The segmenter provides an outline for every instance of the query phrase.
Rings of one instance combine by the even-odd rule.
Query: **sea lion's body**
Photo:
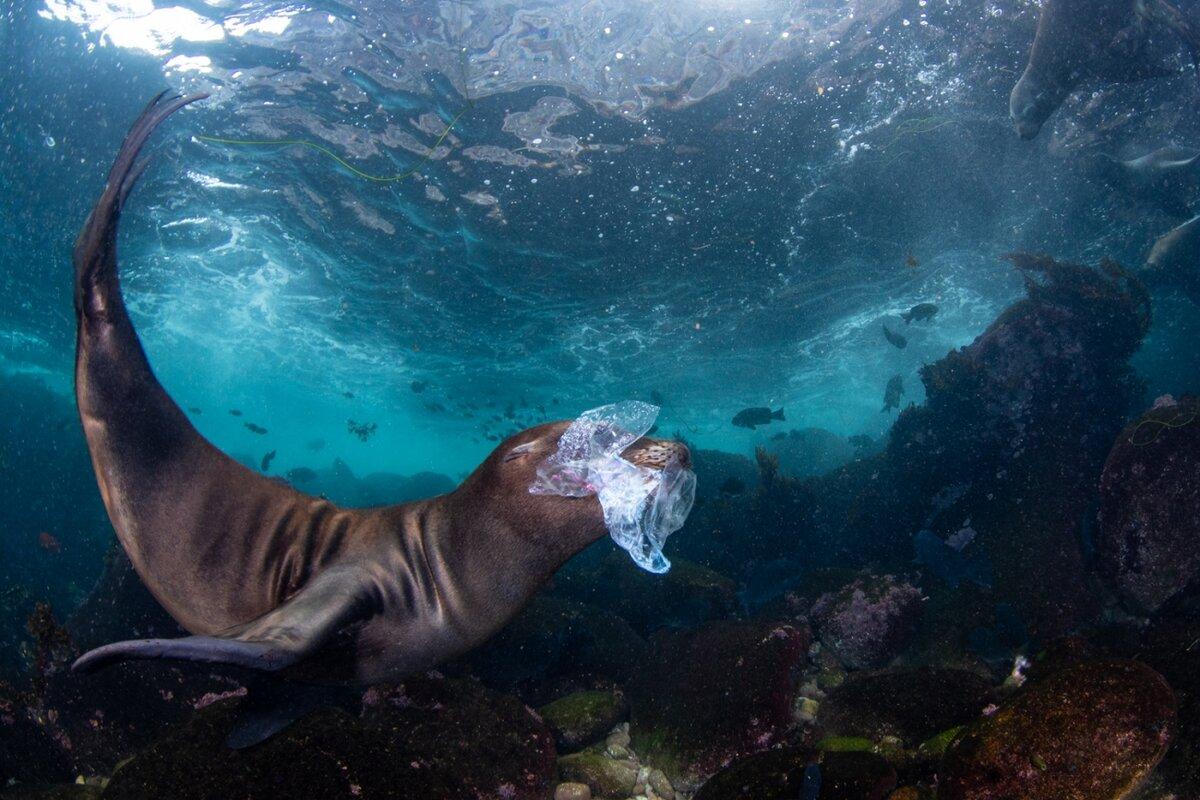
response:
[[[318,681],[366,683],[413,673],[470,649],[501,628],[570,556],[606,533],[597,499],[529,495],[535,465],[553,452],[566,423],[551,423],[520,433],[505,442],[454,492],[422,501],[370,509],[344,509],[258,474],[235,462],[202,437],[154,377],[120,294],[115,246],[117,217],[142,165],[134,162],[146,139],[162,120],[193,99],[159,97],[147,108],[126,139],[104,191],[76,243],[77,402],[99,486],[117,534],[136,571],[160,603],[193,636],[175,640],[141,640],[107,645],[83,656],[76,667],[89,670],[125,658],[172,658],[231,663]],[[625,454],[649,467],[688,456],[683,445],[642,439]]]
[[[1169,287],[1177,289],[1195,302],[1200,302],[1200,216],[1196,216],[1158,238],[1151,249],[1141,276],[1149,285],[1156,287]]]
[[[1069,95],[1085,81],[1129,82],[1171,73],[1147,57],[1147,33],[1153,25],[1166,26],[1182,39],[1195,57],[1200,47],[1200,36],[1195,25],[1168,0],[1047,0],[1043,3],[1035,37],[1025,69],[1010,95],[1010,116],[1019,135],[1027,140],[1036,137],[1047,120]]]

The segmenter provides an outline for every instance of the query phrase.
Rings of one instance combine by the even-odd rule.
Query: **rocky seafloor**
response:
[[[791,800],[1183,800],[1200,796],[1200,559],[1200,401],[1184,394],[1148,402],[1128,362],[1150,326],[1150,298],[1138,281],[1111,264],[1088,268],[1018,255],[1028,291],[973,343],[922,369],[928,401],[902,411],[884,447],[847,448],[845,464],[822,474],[794,478],[767,449],[755,459],[701,449],[693,454],[702,492],[688,525],[668,545],[675,566],[664,576],[648,575],[604,541],[574,560],[530,606],[485,647],[434,672],[360,691],[351,703],[318,710],[260,745],[234,752],[223,744],[251,680],[245,673],[196,665],[135,663],[80,677],[64,669],[77,651],[115,638],[176,632],[117,552],[83,603],[60,620],[49,605],[36,605],[24,635],[25,670],[0,687],[0,782],[12,797],[195,798],[407,798]]]

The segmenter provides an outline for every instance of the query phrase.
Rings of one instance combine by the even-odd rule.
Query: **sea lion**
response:
[[[1170,287],[1178,289],[1195,302],[1200,302],[1200,214],[1173,229],[1156,240],[1148,257],[1140,276],[1151,287]]]
[[[83,227],[74,249],[77,332],[76,391],[78,407],[102,496],[118,537],[138,574],[160,603],[192,637],[117,642],[85,653],[73,666],[82,672],[125,659],[169,658],[233,664],[321,683],[366,683],[405,676],[467,651],[503,627],[566,560],[607,532],[597,496],[571,497],[529,493],[538,465],[555,451],[568,422],[545,423],[507,438],[455,491],[422,501],[368,509],[345,509],[255,473],[233,460],[201,436],[154,376],[128,314],[119,287],[116,247],[118,217],[145,162],[137,158],[148,137],[170,114],[204,95],[183,98],[163,93],[150,102],[125,139],[98,202]],[[690,463],[688,449],[680,443],[641,437],[621,453],[626,460],[651,470]]]
[[[1170,215],[1186,218],[1190,216],[1190,203],[1200,187],[1200,148],[1168,145],[1131,159],[1120,159],[1104,154],[1098,157],[1099,171],[1104,180],[1138,201],[1159,208]]]
[[[1025,69],[1010,95],[1010,115],[1016,130],[1023,140],[1035,138],[1048,118],[1077,87],[1086,81],[1130,82],[1172,73],[1147,57],[1147,40],[1150,29],[1157,24],[1171,29],[1184,41],[1195,60],[1200,52],[1200,35],[1195,24],[1167,0],[1047,0],[1043,4],[1035,37]]]

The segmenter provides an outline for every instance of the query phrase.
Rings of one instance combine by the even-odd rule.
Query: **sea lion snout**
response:
[[[623,452],[622,457],[636,466],[654,469],[663,469],[673,463],[685,468],[690,468],[691,464],[690,450],[686,445],[678,441],[642,437]]]

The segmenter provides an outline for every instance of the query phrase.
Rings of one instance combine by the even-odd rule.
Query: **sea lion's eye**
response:
[[[503,460],[506,463],[515,459],[519,458],[532,452],[537,442],[527,442],[514,448],[506,454]]]

